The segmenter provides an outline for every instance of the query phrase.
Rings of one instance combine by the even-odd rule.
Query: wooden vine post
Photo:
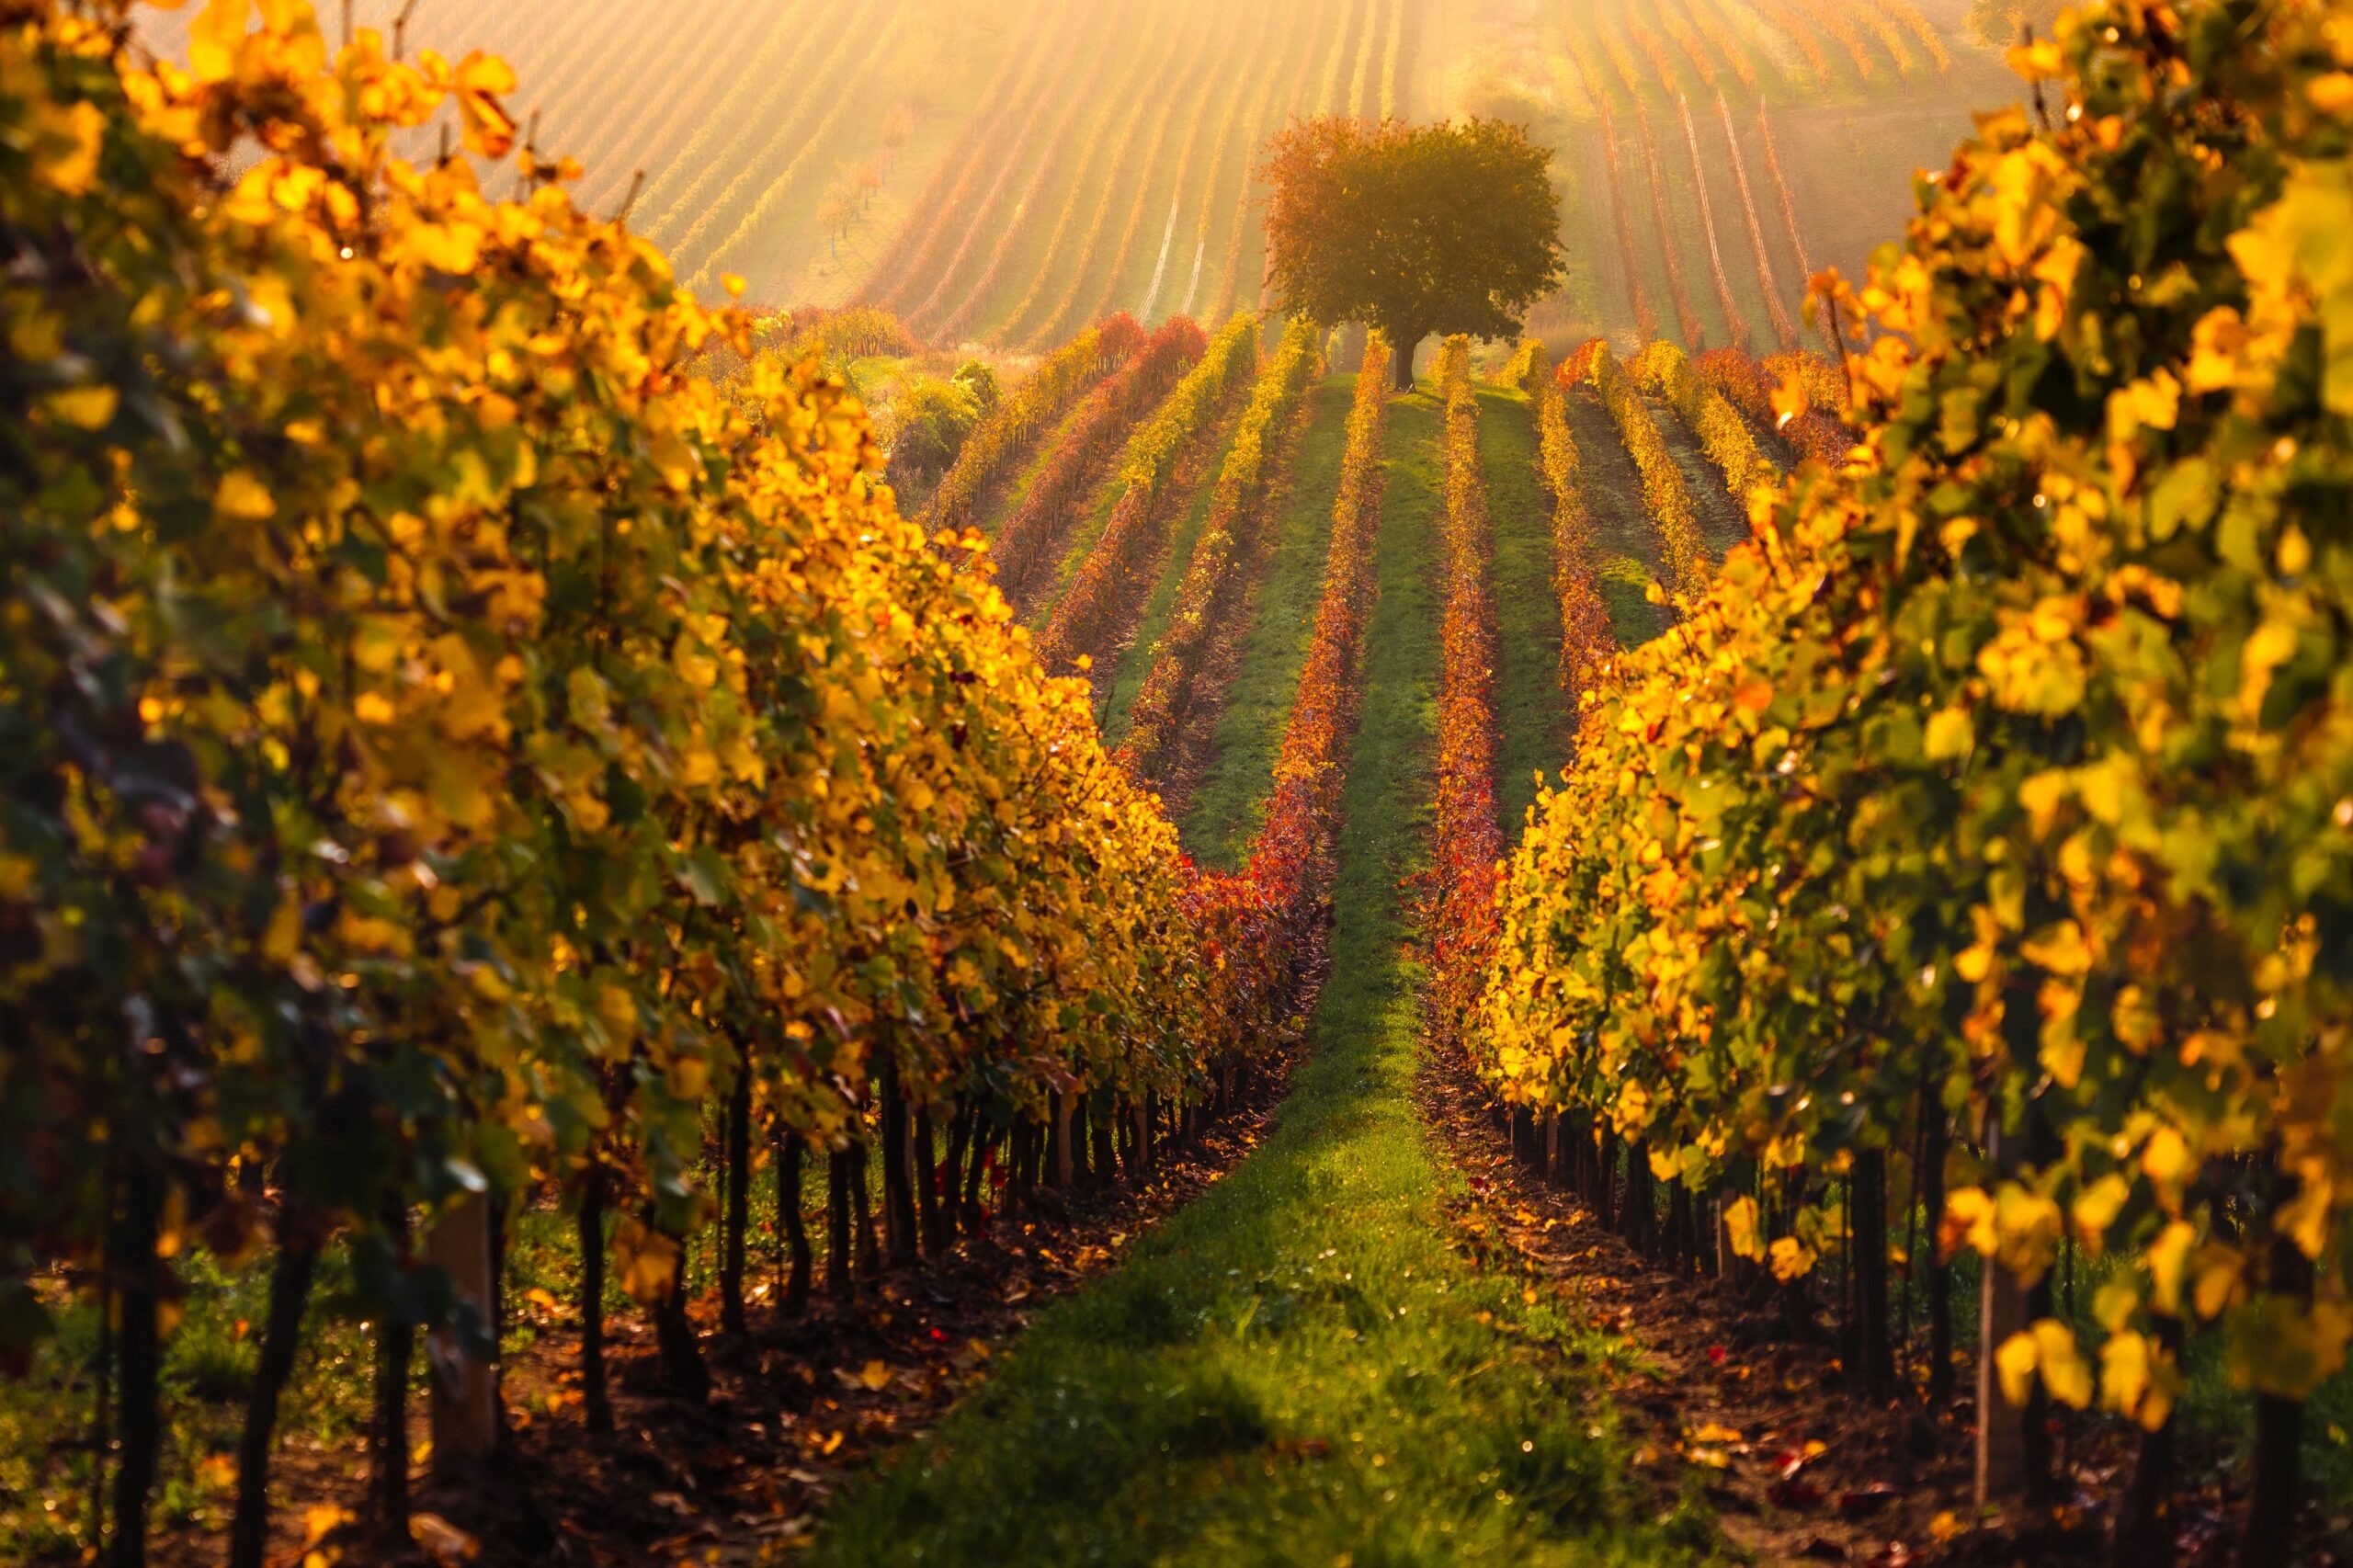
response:
[[[446,1212],[426,1236],[426,1259],[449,1276],[461,1313],[471,1305],[491,1340],[488,1353],[456,1323],[443,1324],[429,1335],[428,1353],[434,1374],[430,1381],[429,1414],[435,1469],[446,1476],[464,1476],[472,1463],[494,1452],[499,1437],[491,1210],[487,1197],[471,1193]]]

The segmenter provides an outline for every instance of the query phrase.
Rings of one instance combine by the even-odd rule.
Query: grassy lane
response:
[[[1643,400],[1693,500],[1700,533],[1710,551],[1719,561],[1732,548],[1749,537],[1745,508],[1727,490],[1723,471],[1707,457],[1697,437],[1672,405],[1661,395],[1643,392]]]
[[[1039,440],[1036,449],[1029,454],[995,504],[977,522],[984,536],[995,540],[1006,521],[1019,509],[1027,495],[1072,430],[1084,417],[1092,395],[1092,389],[1081,395],[1059,421]]]
[[[1497,665],[1494,698],[1499,732],[1496,793],[1500,823],[1507,842],[1517,843],[1526,812],[1535,797],[1535,773],[1556,774],[1567,757],[1569,712],[1559,677],[1561,616],[1552,586],[1552,517],[1540,481],[1532,403],[1524,392],[1480,387],[1479,446],[1493,528],[1492,582],[1495,606]]]
[[[1151,667],[1153,647],[1167,629],[1178,590],[1212,506],[1219,476],[1232,446],[1236,423],[1228,425],[1219,445],[1172,530],[1171,542],[1131,641],[1120,651],[1110,680],[1102,690],[1097,718],[1107,749],[1117,747],[1129,733],[1132,703]]]
[[[1346,425],[1357,378],[1352,374],[1332,374],[1308,391],[1309,423],[1292,463],[1293,482],[1272,524],[1272,557],[1244,613],[1248,619],[1238,667],[1214,729],[1211,767],[1194,791],[1181,829],[1187,849],[1204,863],[1230,867],[1237,862],[1261,823],[1272,769],[1310,643],[1330,544],[1333,508],[1345,451]]]
[[[1346,795],[1332,971],[1313,1019],[1313,1051],[1265,1145],[1209,1194],[1144,1238],[1121,1271],[1042,1314],[983,1391],[841,1507],[815,1551],[819,1563],[1370,1564],[1650,1562],[1672,1555],[1654,1528],[1631,1522],[1625,1459],[1607,1409],[1545,1345],[1573,1334],[1552,1307],[1523,1305],[1516,1278],[1476,1272],[1448,1246],[1440,1198],[1458,1178],[1437,1164],[1407,1094],[1418,1054],[1415,1004],[1400,881],[1412,870],[1424,839],[1437,654],[1438,406],[1418,395],[1392,407],[1381,551],[1381,597],[1367,633],[1368,687]]]
[[[1584,493],[1591,512],[1591,541],[1601,576],[1600,588],[1620,646],[1636,647],[1663,631],[1669,623],[1665,611],[1647,601],[1645,591],[1659,571],[1659,540],[1643,508],[1640,476],[1614,423],[1588,383],[1566,389],[1566,417],[1585,466]]]

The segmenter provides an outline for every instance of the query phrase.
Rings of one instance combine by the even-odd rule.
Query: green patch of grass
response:
[[[1651,603],[1647,596],[1655,580],[1650,566],[1633,557],[1621,555],[1606,559],[1600,565],[1598,588],[1621,646],[1636,647],[1664,631],[1666,623],[1657,606]]]
[[[1125,488],[1125,482],[1114,477],[1086,499],[1087,510],[1069,533],[1054,574],[1025,619],[1033,630],[1044,629],[1083,564],[1107,530],[1111,515]]]
[[[1552,590],[1552,519],[1538,473],[1538,443],[1530,401],[1523,392],[1480,387],[1479,447],[1492,523],[1492,580],[1497,626],[1495,707],[1499,729],[1497,797],[1499,821],[1508,839],[1516,840],[1536,793],[1536,774],[1555,774],[1567,759],[1569,711],[1558,674],[1562,634],[1558,602]]]
[[[201,1250],[188,1253],[177,1265],[185,1315],[165,1345],[160,1401],[165,1429],[153,1516],[159,1528],[225,1528],[234,1476],[230,1463],[256,1363],[271,1267],[267,1254],[231,1271]],[[95,1301],[60,1298],[51,1302],[57,1332],[37,1349],[26,1377],[0,1380],[0,1561],[22,1561],[88,1544],[91,1453],[86,1442],[94,1425],[99,1324]],[[280,1408],[280,1436],[325,1446],[350,1438],[365,1423],[371,1383],[369,1338],[349,1309],[350,1276],[344,1250],[336,1246],[323,1257],[306,1335]]]
[[[175,1263],[185,1312],[165,1345],[161,1407],[166,1428],[153,1515],[159,1529],[190,1528],[216,1542],[226,1526],[234,1480],[231,1462],[256,1369],[267,1311],[272,1255],[267,1253],[233,1270],[201,1249],[189,1249]],[[86,1541],[98,1327],[96,1305],[52,1290],[50,1303],[57,1332],[36,1349],[25,1377],[0,1379],[0,1562],[72,1553]],[[373,1337],[353,1290],[347,1249],[338,1243],[323,1253],[291,1381],[281,1400],[276,1434],[280,1450],[352,1446],[366,1426],[373,1391]],[[553,1295],[567,1326],[574,1319],[579,1287],[577,1229],[574,1217],[548,1205],[526,1209],[511,1222],[506,1253],[505,1346],[510,1357],[532,1345],[548,1317],[528,1297],[536,1289]],[[772,1278],[773,1184],[765,1172],[756,1196],[752,1284]],[[714,1288],[718,1272],[719,1227],[707,1226],[688,1243],[688,1288],[698,1293]],[[605,1309],[615,1319],[637,1312],[612,1270],[606,1288]],[[422,1407],[429,1365],[421,1347],[411,1370],[412,1398]],[[807,1211],[823,1261],[822,1200]],[[278,1488],[279,1507],[342,1499],[291,1495]],[[880,1162],[871,1162],[874,1192],[880,1193]]]
[[[1264,1146],[1197,1202],[1146,1236],[1122,1270],[1040,1317],[987,1385],[935,1434],[906,1448],[836,1514],[815,1552],[821,1563],[1584,1563],[1685,1560],[1688,1551],[1642,1518],[1613,1417],[1589,1384],[1535,1335],[1514,1278],[1476,1270],[1449,1246],[1440,1202],[1461,1179],[1434,1156],[1408,1096],[1420,1046],[1402,889],[1424,851],[1437,660],[1437,404],[1420,393],[1392,405],[1378,605],[1366,642],[1368,687],[1345,800],[1332,971],[1313,1017],[1313,1051]]]
[[[1579,455],[1582,494],[1589,514],[1589,546],[1597,563],[1598,588],[1610,616],[1614,634],[1621,646],[1634,648],[1661,633],[1670,622],[1664,607],[1647,602],[1646,592],[1656,573],[1661,540],[1644,508],[1640,478],[1618,430],[1588,384],[1568,389],[1563,413]]]
[[[1262,821],[1274,763],[1310,643],[1330,545],[1331,520],[1345,450],[1345,427],[1356,381],[1354,374],[1334,374],[1308,392],[1309,421],[1292,464],[1293,483],[1271,525],[1273,544],[1267,572],[1244,611],[1248,619],[1236,671],[1213,731],[1211,766],[1191,797],[1182,831],[1187,849],[1204,863],[1231,867],[1239,860]]]
[[[1130,729],[1131,706],[1150,669],[1152,649],[1169,626],[1177,593],[1209,516],[1217,487],[1217,476],[1233,444],[1230,427],[1213,460],[1204,466],[1184,512],[1177,518],[1167,557],[1130,644],[1120,652],[1105,697],[1099,723],[1106,745],[1118,746]]]
[[[1088,398],[1081,398],[1039,442],[1000,497],[977,524],[986,536],[994,540],[1006,521],[1017,512],[1068,435],[1088,412]]]

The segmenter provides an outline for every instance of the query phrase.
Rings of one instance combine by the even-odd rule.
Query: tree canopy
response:
[[[1281,307],[1327,324],[1358,320],[1379,327],[1396,347],[1398,386],[1411,387],[1413,345],[1432,333],[1492,337],[1517,335],[1526,308],[1558,284],[1563,275],[1557,195],[1549,177],[1550,153],[1512,123],[1484,119],[1426,126],[1327,117],[1294,123],[1271,140],[1260,172],[1274,191],[1267,222],[1273,290]]]

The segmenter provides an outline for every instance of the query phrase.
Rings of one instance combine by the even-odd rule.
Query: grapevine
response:
[[[1836,374],[1814,355],[1777,355],[1764,364],[1733,350],[1717,350],[1692,359],[1691,368],[1700,381],[1725,399],[1757,429],[1769,432],[1784,443],[1797,461],[1814,460],[1836,466],[1843,461],[1853,443],[1850,435],[1822,408],[1837,406],[1836,392],[1826,403],[1816,387],[1824,381],[1836,386]],[[1775,407],[1776,393],[1783,383],[1793,381],[1807,393],[1803,411]]]
[[[1188,147],[1208,100],[1199,86],[1218,74],[1227,56],[1214,48],[1214,30],[1205,30],[1191,51],[1177,90],[1162,100],[1152,119],[1149,137],[1128,181],[1134,187],[1126,203],[1126,215],[1091,310],[1101,310],[1112,300],[1139,232],[1155,169],[1180,105],[1188,98],[1193,103],[1181,138]],[[1032,350],[1051,344],[1073,314],[1086,312],[1079,301],[1097,264],[1098,244],[1117,203],[1110,194],[1119,191],[1130,167],[1129,152],[1135,144],[1131,133],[1116,146],[1106,176],[1104,191],[1061,300],[1026,340]],[[1234,46],[1230,36],[1222,41],[1227,50]],[[1130,131],[1142,128],[1139,119]]]
[[[1745,87],[1753,92],[1758,88],[1758,74],[1749,51],[1716,10],[1705,0],[1687,0],[1693,21],[1699,32],[1727,62]]]
[[[1242,160],[1233,198],[1222,209],[1227,235],[1220,266],[1217,297],[1207,313],[1209,319],[1224,319],[1233,312],[1241,284],[1243,250],[1255,229],[1251,222],[1253,174],[1246,154]],[[1297,104],[1314,61],[1313,31],[1322,8],[1298,7],[1288,52],[1297,60],[1285,97],[1279,60],[1270,62],[1264,89],[1252,118],[1252,147],[1262,141],[1277,115],[1277,103]],[[1189,293],[1184,310],[1192,311],[1194,301]]]
[[[1789,0],[1756,0],[1757,10],[1774,28],[1795,44],[1819,84],[1826,88],[1832,81],[1833,69],[1828,57],[1802,16],[1794,9]]]
[[[1181,318],[1164,324],[1121,369],[1097,389],[1070,419],[1051,456],[1013,512],[997,528],[992,556],[1006,597],[1025,610],[1033,603],[1040,575],[1052,570],[1068,534],[1071,518],[1098,485],[1110,478],[1121,446],[1203,355],[1208,342],[1197,324]]]
[[[1032,70],[1017,89],[1015,101],[1028,101],[1029,109],[1017,124],[1009,124],[1010,141],[996,140],[984,133],[973,160],[983,168],[994,166],[996,173],[974,208],[947,207],[931,215],[935,227],[958,236],[953,251],[929,270],[933,275],[932,287],[908,312],[911,322],[930,324],[946,290],[951,288],[979,236],[992,227],[1003,227],[996,216],[1025,151],[1031,148],[1051,97],[1040,89],[1040,81],[1061,82],[1073,57],[1088,35],[1083,27],[1064,30],[1060,50],[1039,52]],[[1079,95],[1065,94],[1065,115]]]
[[[720,165],[713,144],[723,128],[747,125],[756,97],[780,81],[805,80],[804,62],[826,33],[825,28],[798,28],[775,27],[725,95],[711,106],[703,124],[662,170],[653,176],[642,198],[641,210],[649,216],[645,232],[654,233],[677,204],[665,204],[662,199],[682,174],[691,172],[697,187],[714,176]]]
[[[808,131],[800,150],[768,183],[735,226],[704,254],[688,287],[706,290],[718,278],[716,271],[774,216],[787,197],[800,189],[801,180],[832,141],[835,130],[862,105],[862,94],[844,90],[831,110]],[[878,31],[875,48],[862,60],[854,81],[875,79],[891,46],[897,41],[907,13],[898,12]],[[710,217],[729,210],[731,191],[723,191],[710,213],[677,243],[680,253],[691,254],[696,233]]]
[[[1689,21],[1677,12],[1662,6],[1659,14],[1660,21],[1706,87],[1712,92],[1718,89],[1718,77],[1704,43]]]
[[[1653,217],[1654,232],[1666,268],[1678,329],[1687,346],[1695,353],[1705,349],[1707,335],[1692,305],[1677,240],[1677,231],[1667,210],[1665,172],[1645,106],[1639,98],[1634,105],[1638,134],[1643,151]]]
[[[1375,0],[1341,0],[1347,8],[1345,20],[1334,39],[1331,53],[1326,57],[1314,103],[1321,113],[1348,114],[1352,106],[1344,96],[1347,85],[1343,76],[1352,60],[1358,33]]]
[[[1581,458],[1567,419],[1564,390],[1552,372],[1540,346],[1531,357],[1524,384],[1534,399],[1543,486],[1554,508],[1552,585],[1563,629],[1559,667],[1570,714],[1581,715],[1587,693],[1597,690],[1618,646],[1607,607],[1600,597]]]
[[[1949,48],[1936,28],[1911,0],[1877,0],[1914,34],[1927,50],[1939,73],[1948,73],[1952,62]]]
[[[1493,951],[1497,870],[1505,850],[1496,805],[1495,622],[1490,571],[1492,530],[1477,443],[1477,400],[1469,378],[1469,340],[1459,336],[1445,341],[1435,370],[1444,411],[1441,441],[1446,597],[1439,632],[1442,659],[1438,689],[1432,858],[1424,877],[1423,913],[1432,973],[1427,1013],[1443,1038],[1472,1014]]]
[[[676,252],[707,233],[748,189],[762,165],[756,150],[761,140],[748,118],[717,155],[710,158],[665,211],[649,215],[645,231]],[[845,71],[855,73],[852,58],[860,35],[856,28],[843,28],[830,37],[831,50],[800,79],[801,111],[781,128],[792,146],[806,144],[801,134],[820,112],[825,92],[838,95],[846,80]],[[765,83],[772,100],[779,86],[777,79]],[[731,167],[737,171],[714,191],[721,176]],[[822,28],[812,32],[811,42],[828,36]]]
[[[191,32],[191,70],[144,68],[107,25],[32,4],[0,39],[12,156],[0,163],[21,267],[77,282],[8,297],[20,378],[4,401],[26,460],[11,469],[0,693],[9,813],[0,831],[0,1007],[12,1053],[0,1115],[19,1135],[0,1187],[6,1352],[19,1357],[47,1324],[30,1273],[70,1264],[98,1283],[118,1337],[117,1560],[138,1562],[161,1449],[156,1368],[189,1247],[236,1255],[275,1240],[278,1275],[240,1490],[232,1561],[260,1562],[271,1423],[322,1247],[339,1237],[377,1329],[379,1506],[405,1529],[409,1364],[418,1330],[461,1327],[415,1236],[539,1189],[579,1206],[586,1276],[602,1271],[610,1209],[614,1273],[655,1315],[665,1377],[691,1398],[700,1357],[684,1306],[684,1239],[714,1216],[696,1164],[708,1111],[764,1122],[790,1159],[880,1160],[892,1257],[912,1262],[919,1226],[912,1163],[934,1108],[971,1132],[957,1157],[977,1171],[993,1116],[1034,1168],[1040,1127],[1065,1095],[1180,1103],[1287,1019],[1290,995],[1243,980],[1296,967],[1256,896],[1186,872],[1169,824],[1099,751],[1083,684],[1043,677],[986,573],[959,571],[878,483],[870,426],[838,379],[756,351],[749,315],[696,305],[652,246],[581,211],[535,162],[517,202],[488,199],[468,158],[410,167],[393,141],[453,104],[477,158],[514,152],[510,72],[488,56],[402,64],[369,28],[330,55],[303,8],[208,11]],[[589,1420],[604,1419],[600,1295],[582,1300]],[[1204,928],[1244,945],[1214,975],[1192,962]],[[690,369],[721,346],[747,368],[724,391]],[[265,150],[233,167],[216,156],[250,131]],[[722,1279],[725,1315],[741,1322],[741,1267]],[[140,1051],[91,1051],[131,1024]],[[268,1168],[269,1203],[234,1176]]]
[[[1097,167],[1097,154],[1110,146],[1115,114],[1122,137],[1131,131],[1142,105],[1139,86],[1153,69],[1162,42],[1161,28],[1170,13],[1154,9],[1124,71],[1103,99],[1082,139],[1083,150],[1027,291],[992,331],[990,342],[1002,344],[1018,329],[1040,298],[1080,209],[1081,197],[1089,189],[1089,176]]]
[[[1769,175],[1774,187],[1786,233],[1797,257],[1801,273],[1810,280],[1813,276],[1790,187],[1782,169],[1766,107],[1760,99],[1757,109],[1757,121]],[[1826,344],[1834,358],[1843,357],[1845,347],[1837,342],[1826,320],[1821,326]]]
[[[923,519],[930,529],[958,532],[976,523],[988,510],[993,494],[1011,479],[1011,471],[1076,402],[1108,376],[1131,361],[1143,347],[1143,334],[1131,318],[1121,314],[1086,331],[1043,361],[972,435],[941,482]]]

